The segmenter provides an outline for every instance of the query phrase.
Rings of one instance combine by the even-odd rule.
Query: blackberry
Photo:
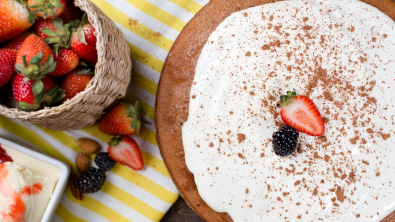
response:
[[[113,160],[109,157],[108,152],[102,152],[98,154],[97,154],[94,160],[96,164],[99,168],[100,169],[104,171],[108,171],[112,169],[116,163],[117,162]]]
[[[85,171],[84,172],[84,173],[79,176],[76,181],[76,185],[77,189],[81,191],[83,193],[94,193],[100,190],[104,183],[106,178],[105,171],[95,168],[91,167]]]
[[[282,127],[279,131],[275,132],[272,137],[273,149],[275,151],[276,155],[282,156],[286,156],[291,154],[292,153],[293,153],[297,146],[298,142],[299,133],[297,132],[295,128],[286,125],[286,126]]]

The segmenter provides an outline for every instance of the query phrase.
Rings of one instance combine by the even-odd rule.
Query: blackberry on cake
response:
[[[94,160],[96,164],[99,168],[100,169],[104,171],[108,171],[112,169],[116,163],[116,161],[112,160],[109,156],[108,152],[102,152],[98,154],[97,154]]]
[[[83,193],[94,193],[100,190],[101,188],[104,184],[106,178],[105,171],[92,167],[88,169],[85,172],[79,176],[76,181],[76,185],[77,189],[81,191]]]
[[[273,134],[272,139],[273,149],[276,154],[276,155],[283,156],[287,156],[293,153],[297,146],[298,142],[299,134],[294,127],[292,127],[287,125],[283,127],[278,131]]]

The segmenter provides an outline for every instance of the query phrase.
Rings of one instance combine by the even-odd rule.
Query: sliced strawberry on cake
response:
[[[281,104],[281,118],[285,124],[295,128],[299,132],[305,133],[309,135],[316,136],[320,136],[324,134],[325,128],[324,122],[319,111],[313,101],[307,97],[302,95],[296,95],[296,91],[288,91],[286,95],[280,96]]]
[[[142,155],[139,145],[137,144],[135,140],[129,137],[113,137],[109,143],[108,152],[109,155],[111,159],[122,164],[127,166],[135,170],[141,170],[144,166]]]

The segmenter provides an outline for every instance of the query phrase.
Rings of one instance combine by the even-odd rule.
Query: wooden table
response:
[[[181,197],[174,203],[174,204],[162,219],[161,222],[206,222],[202,219],[196,214],[189,207]]]

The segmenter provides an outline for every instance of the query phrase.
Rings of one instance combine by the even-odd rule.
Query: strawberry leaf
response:
[[[86,45],[87,45],[85,38],[85,34],[81,27],[77,30],[77,36],[80,42]]]
[[[56,19],[52,19],[52,23],[57,29],[58,30],[60,31],[64,31],[63,21],[61,19],[57,18]]]
[[[40,31],[49,36],[55,37],[59,34],[58,33],[51,29],[47,28],[41,28]]]
[[[35,98],[36,104],[40,104],[44,96],[44,86],[42,81],[40,80],[34,80],[32,86],[32,88],[33,94]]]
[[[18,63],[16,63],[15,66],[15,68],[17,72],[23,74],[21,75],[26,75],[26,71],[24,67],[20,64]]]
[[[38,110],[40,106],[41,105],[34,104],[30,104],[25,102],[19,101],[21,102],[17,102],[17,108],[24,111],[31,111]]]
[[[125,110],[129,113],[129,117],[136,118],[137,118],[137,112],[136,108],[132,105],[131,105]]]
[[[46,92],[42,101],[42,104],[46,106],[49,106],[59,101],[65,96],[64,92],[66,91],[58,86],[56,86],[47,92],[47,94]]]
[[[141,123],[139,119],[135,119],[133,120],[131,125],[133,129],[136,129],[138,135],[141,128]]]
[[[30,60],[30,64],[34,65],[34,64],[38,66],[40,66],[40,62],[42,61],[43,57],[43,52],[42,50]]]
[[[29,66],[27,60],[26,59],[26,55],[23,55],[22,58],[23,63],[25,68],[27,68]]]
[[[122,137],[113,137],[108,143],[108,145],[112,146],[116,146],[122,141]]]
[[[291,104],[293,99],[295,98],[296,94],[295,88],[294,91],[287,91],[287,94],[286,95],[282,95],[281,94],[280,99],[282,106],[287,106]]]

